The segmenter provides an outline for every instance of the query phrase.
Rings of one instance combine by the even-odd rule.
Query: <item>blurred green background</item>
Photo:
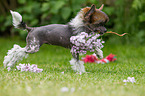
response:
[[[126,36],[122,37],[117,36],[113,34],[105,34],[104,37],[105,40],[108,40],[113,43],[119,44],[119,43],[123,44],[127,43],[128,44],[134,44],[136,45],[141,44],[145,44],[145,0],[0,0],[0,37],[7,37],[5,38],[11,37],[15,37],[19,36],[22,40],[25,40],[26,35],[27,37],[27,32],[22,30],[16,29],[12,26],[12,19],[11,15],[9,11],[11,10],[19,12],[23,17],[23,21],[29,26],[41,26],[49,24],[57,23],[58,24],[64,24],[68,23],[71,19],[75,17],[77,13],[82,8],[87,6],[91,6],[91,4],[95,4],[98,8],[103,4],[105,5],[103,11],[109,16],[110,20],[106,25],[106,29],[107,28],[109,32],[110,30],[120,34],[125,33],[123,32],[128,33]]]

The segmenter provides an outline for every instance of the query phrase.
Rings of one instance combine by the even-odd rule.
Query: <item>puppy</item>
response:
[[[10,11],[12,15],[13,19],[13,24],[15,27],[16,28],[25,29],[29,32],[28,33],[26,40],[27,44],[25,48],[26,48],[25,52],[28,53],[34,53],[38,51],[39,51],[40,46],[45,43],[48,44],[61,46],[66,48],[70,48],[72,47],[72,43],[70,41],[70,37],[78,34],[82,32],[88,32],[86,33],[95,32],[102,35],[107,31],[105,27],[104,28],[104,24],[108,22],[109,20],[108,16],[103,12],[101,10],[103,9],[103,5],[98,9],[96,9],[96,7],[94,4],[90,7],[86,7],[80,10],[80,11],[75,18],[71,20],[68,24],[65,25],[61,24],[54,24],[38,27],[28,27],[26,23],[23,22],[22,17],[18,12]],[[85,69],[82,62],[80,61],[79,60],[79,54],[76,54],[72,53],[73,59],[70,61],[71,65],[76,65],[72,67],[73,69],[74,70],[80,72],[85,72]],[[102,56],[99,57],[103,58]]]

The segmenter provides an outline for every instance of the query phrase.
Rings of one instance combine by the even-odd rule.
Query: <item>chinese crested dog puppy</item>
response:
[[[17,53],[22,52],[19,55],[15,54],[15,57],[25,57],[21,55],[23,54],[30,53],[34,53],[38,51],[39,51],[40,46],[45,43],[46,44],[56,45],[61,46],[66,48],[70,48],[72,47],[72,43],[70,41],[70,37],[73,36],[74,36],[82,32],[91,33],[89,32],[94,32],[99,34],[102,35],[107,31],[105,27],[104,28],[104,24],[108,22],[109,20],[108,16],[103,12],[101,10],[103,9],[103,5],[98,9],[96,9],[96,7],[94,4],[90,7],[86,7],[80,10],[80,11],[75,18],[71,20],[68,24],[65,25],[61,24],[54,24],[38,27],[28,27],[26,23],[23,22],[22,17],[18,12],[10,11],[12,15],[13,20],[13,24],[15,27],[16,28],[22,29],[26,29],[28,33],[26,40],[27,44],[25,48],[22,48],[22,49],[15,45],[17,47],[16,50],[14,47],[13,52],[19,52]],[[72,67],[73,69],[74,70],[78,72],[85,72],[85,69],[82,61],[79,61],[79,54],[72,53],[73,59],[70,61],[71,65],[75,65],[74,64],[76,65]],[[5,68],[7,66],[13,66],[17,61],[17,59],[14,59],[16,60],[10,62],[7,60],[5,60],[4,64]],[[101,53],[103,52],[99,49],[97,54],[100,56],[98,57],[103,58],[102,54],[99,54],[99,50]],[[21,51],[17,51],[17,49],[18,48]]]

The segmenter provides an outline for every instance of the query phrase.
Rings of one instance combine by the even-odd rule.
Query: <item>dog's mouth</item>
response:
[[[86,26],[86,28],[92,32],[98,33],[98,34],[102,35],[107,32],[107,29],[103,26],[98,26],[94,28],[92,27],[93,28]]]
[[[100,35],[104,35],[107,31],[107,30],[104,31],[100,30],[96,30],[93,32],[100,34]]]
[[[107,32],[107,30],[104,26],[100,26],[94,29],[95,34],[96,33],[100,33],[98,34],[102,35]]]
[[[99,33],[101,35],[105,35],[103,34],[107,32],[108,31],[101,32],[103,31],[99,31],[95,33]]]

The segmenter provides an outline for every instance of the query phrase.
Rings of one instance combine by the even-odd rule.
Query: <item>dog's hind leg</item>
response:
[[[4,67],[12,67],[16,64],[15,63],[21,60],[25,57],[25,59],[28,55],[26,52],[26,48],[24,48],[26,47],[22,48],[18,45],[14,44],[13,48],[10,50],[8,50],[7,54],[8,55],[4,57],[4,62],[3,60]]]
[[[25,59],[28,55],[28,53],[34,53],[38,51],[39,51],[39,47],[40,47],[39,41],[35,38],[34,37],[35,36],[32,36],[33,38],[30,39],[30,38],[26,40],[27,42],[27,43],[26,47],[22,48],[18,45],[15,44],[13,48],[7,52],[7,57],[6,55],[3,62],[4,66],[5,67],[13,67],[16,63],[17,62],[21,60],[25,57]]]
[[[26,48],[26,53],[33,53],[38,52],[40,47],[40,43],[38,39],[34,37],[29,38],[31,37],[27,37],[27,41],[26,39],[27,43]]]
[[[75,54],[76,53],[72,53],[73,58],[70,60],[70,64],[72,65],[71,68],[76,72],[83,72],[81,73],[86,72],[85,70],[84,63],[84,62],[79,60],[79,53]]]

